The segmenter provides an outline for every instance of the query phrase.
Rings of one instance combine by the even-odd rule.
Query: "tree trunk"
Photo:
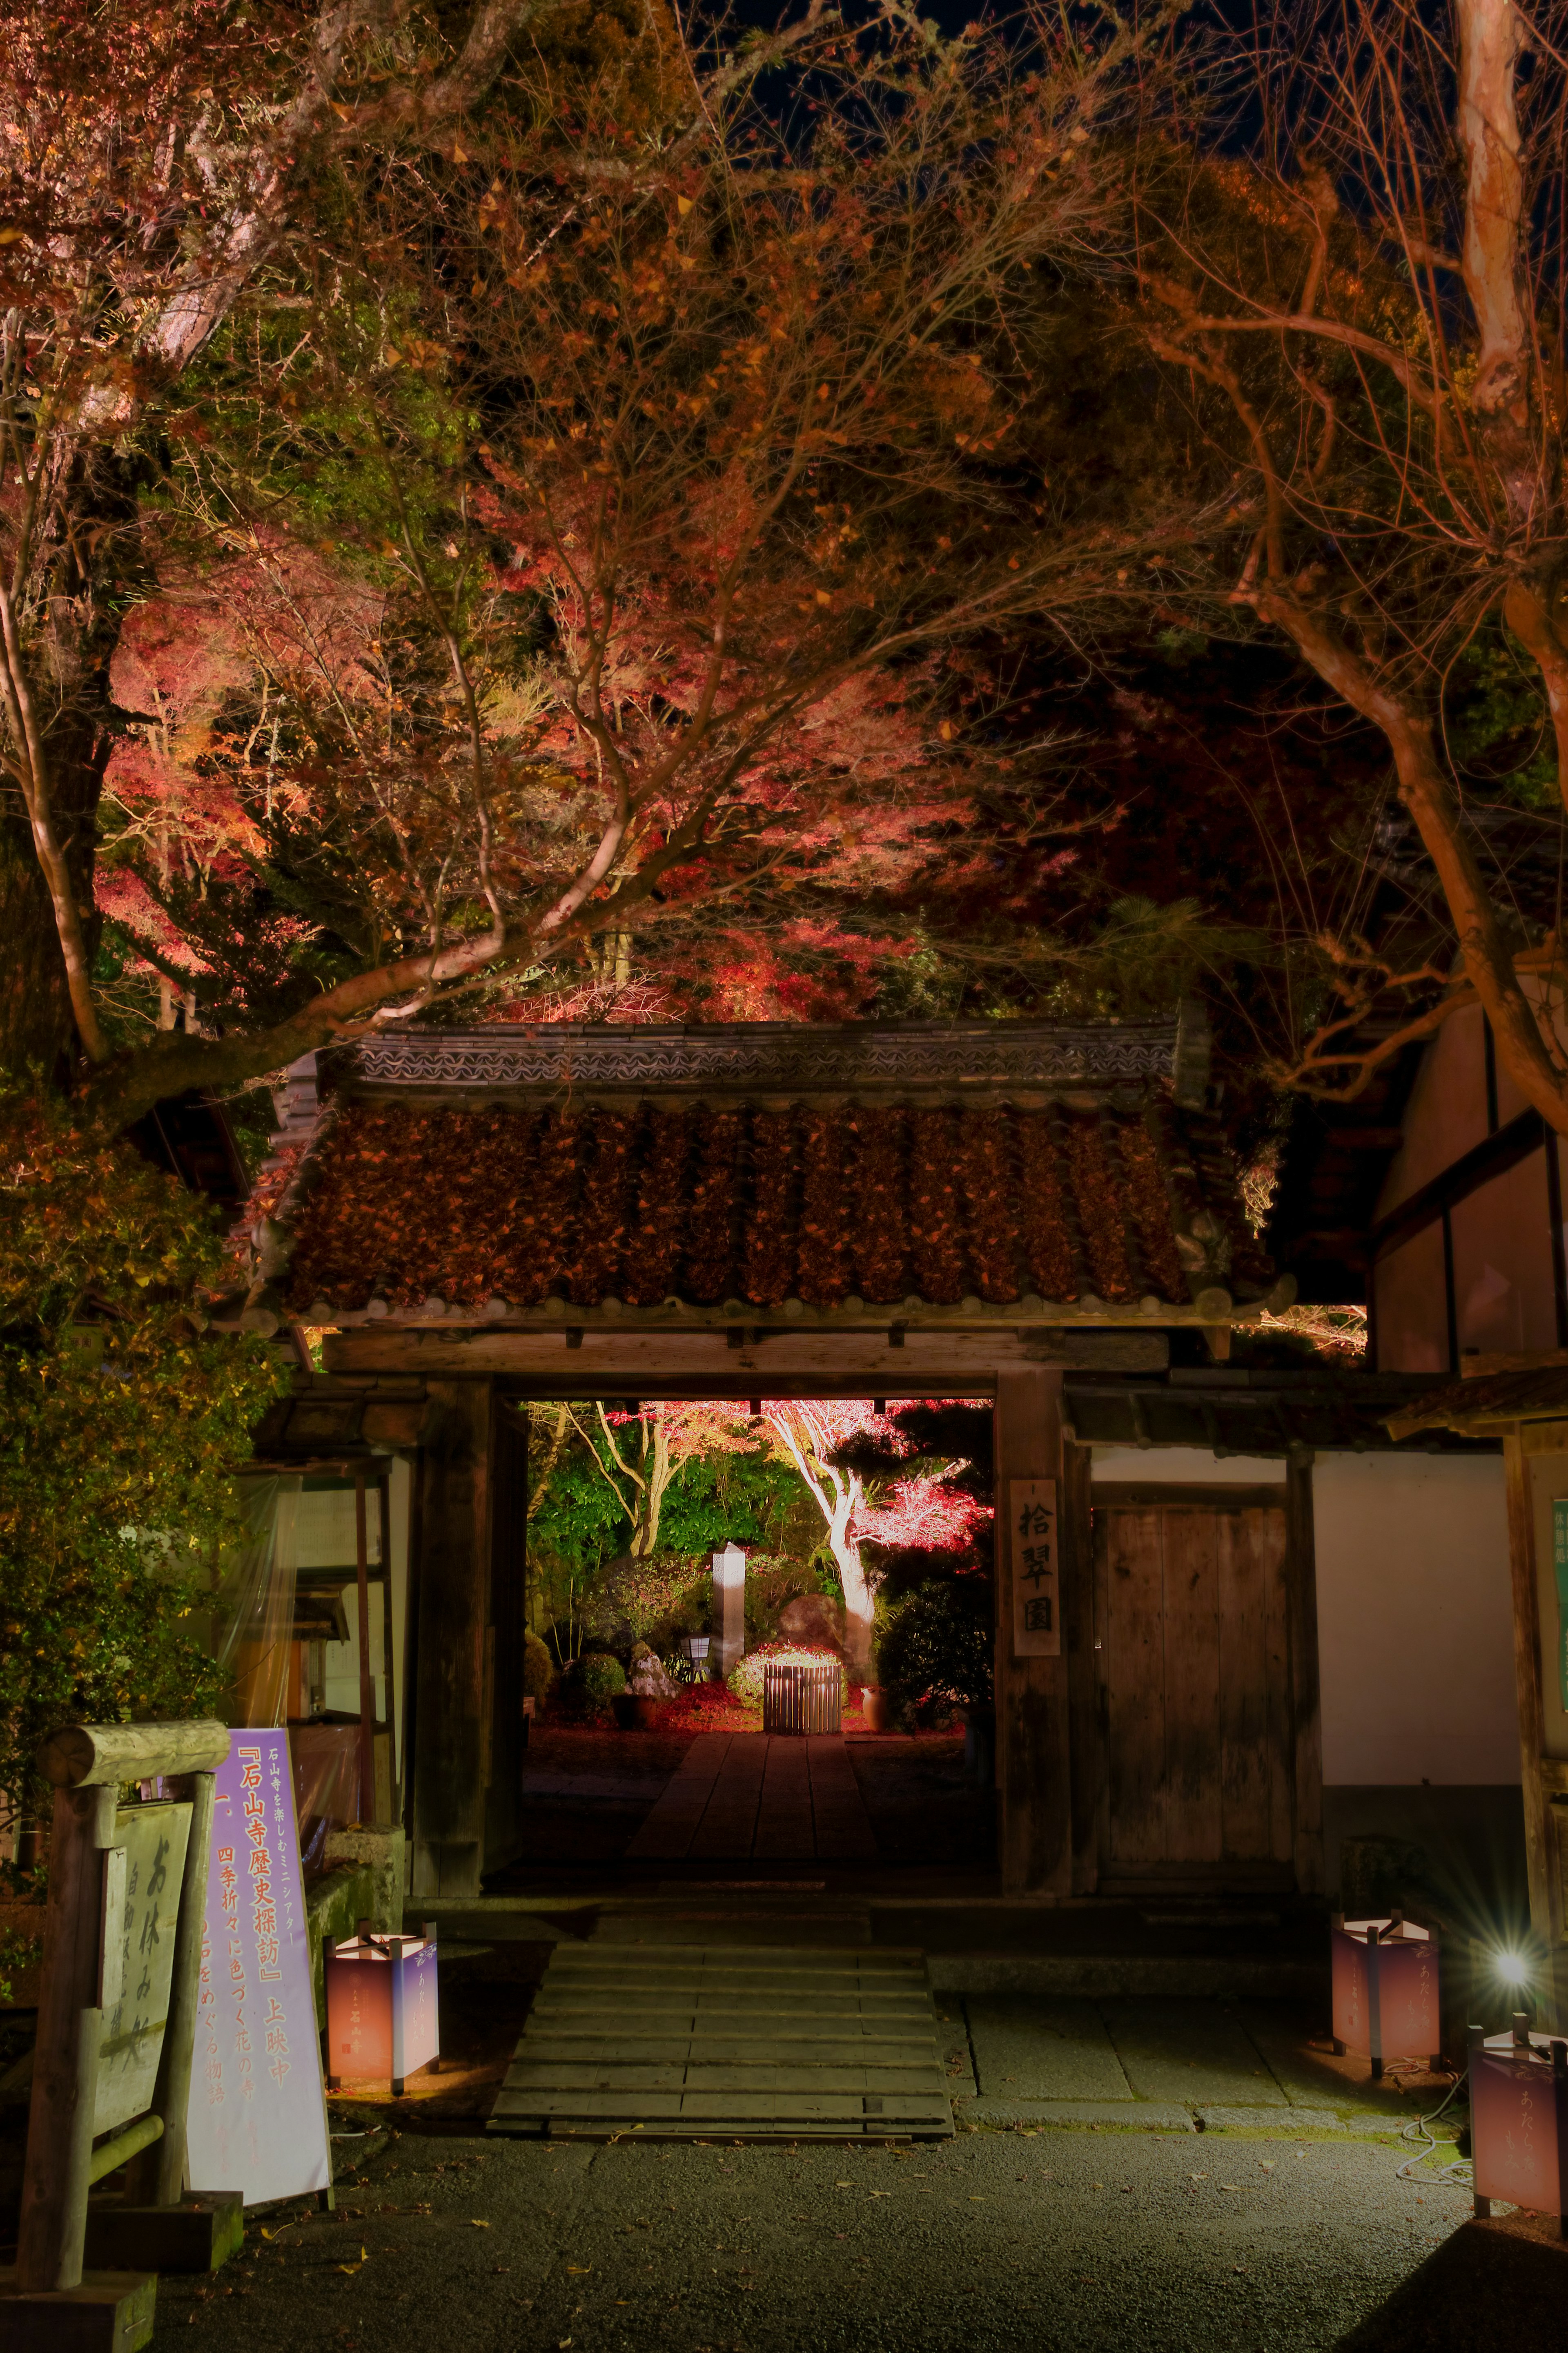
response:
[[[850,1517],[859,1497],[858,1479],[829,1523],[829,1540],[845,1599],[847,1662],[851,1683],[869,1683],[872,1673],[873,1596],[858,1543],[849,1532]]]
[[[80,1054],[54,910],[17,790],[12,786],[0,804],[0,942],[5,944],[0,982],[0,1069],[16,1081],[37,1078],[53,1090],[68,1087]],[[96,952],[100,926],[92,903],[93,846],[108,737],[95,715],[79,709],[58,721],[48,735],[54,821],[68,860],[89,952]]]

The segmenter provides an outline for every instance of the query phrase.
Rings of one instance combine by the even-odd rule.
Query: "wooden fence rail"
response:
[[[835,1661],[816,1664],[764,1663],[763,1682],[763,1733],[781,1735],[837,1735],[841,1729],[843,1694],[842,1670]]]

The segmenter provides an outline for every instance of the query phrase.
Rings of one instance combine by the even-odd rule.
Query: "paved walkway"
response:
[[[868,1861],[875,1858],[876,1844],[846,1745],[841,1736],[772,1737],[755,1735],[710,1734],[699,1736],[626,1851],[630,1861]]]
[[[1326,2036],[1310,2031],[1310,2009],[1287,2001],[1176,1999],[1047,1999],[970,1994],[939,1996],[938,2013],[946,2036],[948,2079],[961,2116],[981,2126],[1030,2127],[1097,2126],[1128,2129],[1384,2133],[1441,2101],[1452,2078],[1430,2076],[1423,2064],[1373,2084],[1364,2060],[1334,2058]]]

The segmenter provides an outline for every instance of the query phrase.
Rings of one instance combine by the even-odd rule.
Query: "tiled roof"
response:
[[[1559,1361],[1460,1379],[1431,1392],[1421,1400],[1388,1417],[1390,1433],[1397,1440],[1428,1429],[1448,1429],[1478,1434],[1500,1431],[1514,1421],[1568,1419],[1568,1364]]]
[[[291,1313],[448,1307],[619,1311],[742,1304],[764,1313],[867,1308],[1106,1306],[1149,1314],[1163,1304],[1191,1316],[1197,1293],[1216,1288],[1245,1303],[1268,1292],[1274,1272],[1249,1234],[1221,1133],[1203,1113],[1179,1111],[1158,1084],[1127,1098],[984,1102],[643,1097],[493,1102],[476,1106],[344,1096],[329,1112],[283,1216],[294,1232],[287,1290]]]

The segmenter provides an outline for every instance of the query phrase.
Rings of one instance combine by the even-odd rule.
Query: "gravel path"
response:
[[[338,2216],[251,2221],[244,2257],[202,2290],[169,2278],[161,2285],[155,2353],[348,2353],[411,2341],[424,2353],[616,2353],[669,2348],[672,2353],[916,2353],[995,2348],[1161,2348],[1161,2353],[1281,2353],[1335,2345],[1441,2250],[1470,2211],[1466,2193],[1434,2181],[1398,2182],[1389,2146],[1205,2135],[1063,2131],[973,2134],[915,2149],[521,2143],[401,2136],[341,2189]],[[1445,2294],[1442,2343],[1457,2353],[1471,2342],[1452,2294]]]

